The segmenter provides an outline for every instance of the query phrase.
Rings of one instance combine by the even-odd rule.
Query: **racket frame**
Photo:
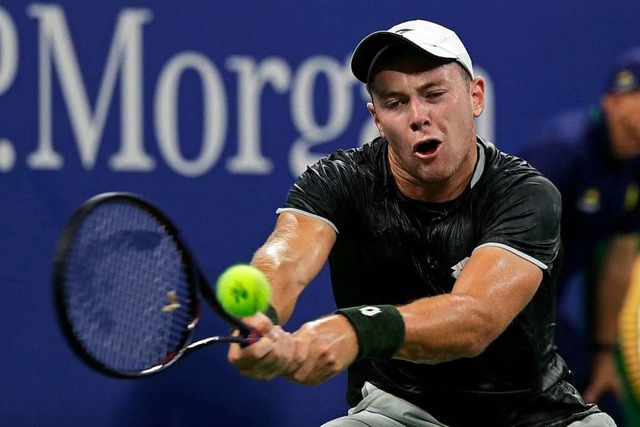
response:
[[[57,317],[67,341],[74,351],[87,365],[105,375],[123,379],[143,378],[160,372],[172,365],[185,355],[201,348],[220,343],[238,343],[245,347],[259,340],[259,335],[238,318],[226,312],[218,302],[214,292],[196,262],[179,230],[170,218],[151,202],[134,193],[122,192],[109,192],[95,195],[80,205],[71,216],[59,237],[55,251],[53,265],[53,288]],[[137,372],[131,371],[118,371],[106,365],[91,354],[85,347],[73,331],[73,324],[68,315],[65,288],[67,257],[72,248],[77,231],[83,224],[85,219],[96,209],[104,204],[113,202],[119,202],[133,205],[149,214],[165,228],[179,250],[187,281],[195,298],[191,301],[194,318],[188,326],[176,352],[168,354],[166,358],[156,365]],[[239,334],[232,336],[213,336],[193,342],[202,307],[202,300],[206,301],[216,314],[229,325],[238,330]]]

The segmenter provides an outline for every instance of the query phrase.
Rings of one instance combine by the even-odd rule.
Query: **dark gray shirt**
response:
[[[568,382],[570,374],[553,346],[553,327],[555,316],[555,281],[561,262],[560,221],[561,202],[559,192],[548,180],[521,159],[501,152],[492,144],[478,138],[479,159],[471,182],[461,196],[447,203],[429,203],[412,200],[402,195],[393,181],[387,159],[387,142],[379,138],[360,148],[338,151],[312,166],[298,178],[282,210],[292,209],[327,221],[339,234],[329,258],[334,296],[338,307],[378,304],[405,304],[419,298],[450,292],[459,273],[474,250],[482,246],[499,246],[528,260],[543,269],[543,281],[532,300],[501,335],[480,356],[432,365],[395,360],[360,360],[349,368],[349,402],[354,405],[360,397],[359,388],[366,381],[422,407],[447,424],[458,426],[477,426],[479,418],[494,426],[536,425],[559,426],[583,417],[590,411]]]

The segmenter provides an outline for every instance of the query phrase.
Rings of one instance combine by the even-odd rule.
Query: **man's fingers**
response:
[[[266,322],[261,319],[253,317],[251,320],[251,326],[256,328],[262,335],[261,339],[252,345],[243,348],[236,344],[231,345],[228,355],[229,362],[236,366],[241,374],[252,378],[266,380],[271,379],[284,372],[289,365],[292,358],[293,346],[291,335],[283,330],[280,326],[274,326],[267,318]]]
[[[231,344],[228,355],[228,361],[240,369],[245,369],[255,364],[262,359],[270,352],[273,346],[273,342],[265,339],[261,339],[250,346],[243,348],[238,344]]]

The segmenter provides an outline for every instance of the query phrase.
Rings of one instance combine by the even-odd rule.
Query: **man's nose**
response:
[[[430,124],[430,120],[429,111],[428,105],[420,100],[413,100],[410,104],[411,118],[410,126],[413,131],[416,131],[420,129],[424,126]]]

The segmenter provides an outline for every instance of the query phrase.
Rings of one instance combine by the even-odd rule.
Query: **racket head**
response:
[[[71,217],[59,239],[54,260],[54,297],[60,324],[71,347],[88,365],[104,374],[122,378],[141,377],[161,371],[172,364],[182,356],[192,341],[200,316],[199,285],[202,276],[182,240],[178,229],[166,215],[148,201],[129,193],[104,193],[90,199],[81,205]]]

